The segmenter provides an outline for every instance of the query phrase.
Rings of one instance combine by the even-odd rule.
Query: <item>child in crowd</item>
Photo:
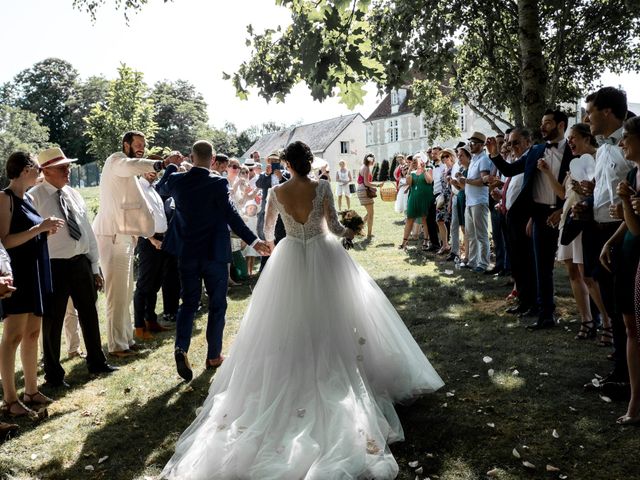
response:
[[[243,219],[252,232],[257,235],[257,215],[258,207],[255,201],[251,200],[245,203]],[[249,277],[253,276],[253,271],[254,259],[260,257],[260,254],[254,249],[248,245],[244,249],[243,254],[245,257],[247,264],[247,269]]]

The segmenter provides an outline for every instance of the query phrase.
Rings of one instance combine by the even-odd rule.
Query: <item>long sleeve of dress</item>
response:
[[[263,228],[266,241],[275,241],[275,229],[278,216],[278,211],[275,196],[274,189],[269,189],[267,199],[265,214],[265,219]]]
[[[323,182],[324,193],[323,202],[324,214],[329,230],[334,234],[341,237],[345,234],[347,229],[340,223],[338,217],[331,188],[328,182]]]

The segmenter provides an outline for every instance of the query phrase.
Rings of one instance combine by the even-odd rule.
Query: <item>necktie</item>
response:
[[[63,193],[62,190],[58,190],[59,202],[61,209],[67,223],[68,231],[70,236],[75,240],[79,240],[82,234],[78,223],[75,217],[75,213],[73,211],[68,205]]]
[[[513,178],[508,176],[503,186],[500,208],[502,214],[506,214],[507,211],[506,202],[507,193],[510,182]]]
[[[557,143],[547,143],[546,146],[547,149],[552,148],[558,148],[559,143],[555,142]]]

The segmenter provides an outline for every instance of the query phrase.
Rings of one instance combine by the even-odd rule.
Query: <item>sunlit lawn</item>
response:
[[[638,478],[640,470],[640,438],[637,428],[615,426],[615,419],[626,410],[625,403],[606,403],[596,395],[583,393],[582,384],[596,372],[603,374],[610,368],[604,350],[588,342],[574,341],[575,311],[562,267],[557,268],[558,299],[563,322],[555,331],[527,332],[523,323],[503,313],[508,290],[503,280],[460,270],[414,247],[406,254],[395,248],[401,238],[401,223],[390,204],[379,202],[376,207],[375,240],[369,244],[360,242],[351,253],[380,284],[446,383],[442,391],[399,409],[407,441],[391,446],[401,468],[400,479],[437,478],[449,480],[485,478],[488,471],[496,468],[496,479],[540,478],[611,479]],[[21,434],[0,446],[0,478],[127,479],[156,476],[170,456],[178,435],[188,426],[207,393],[210,377],[205,371],[204,319],[198,319],[190,354],[197,378],[187,387],[176,374],[172,355],[173,333],[158,335],[136,359],[114,362],[123,368],[107,378],[90,378],[81,360],[66,360],[63,364],[74,387],[67,393],[51,392],[56,398],[48,419],[38,424],[21,422]],[[251,284],[231,289],[224,351],[232,342],[251,292]],[[97,206],[96,189],[86,189],[90,205]],[[423,471],[417,474],[407,463],[418,461]],[[546,465],[556,466],[561,472],[546,472]],[[535,465],[535,470],[524,467],[523,460]],[[491,357],[491,363],[483,362],[485,356]],[[522,458],[514,457],[514,447]]]

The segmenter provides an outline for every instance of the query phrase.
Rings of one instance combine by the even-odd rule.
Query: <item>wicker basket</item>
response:
[[[397,192],[396,188],[394,184],[390,182],[385,182],[380,188],[380,195],[382,200],[386,202],[395,202],[397,196]]]

